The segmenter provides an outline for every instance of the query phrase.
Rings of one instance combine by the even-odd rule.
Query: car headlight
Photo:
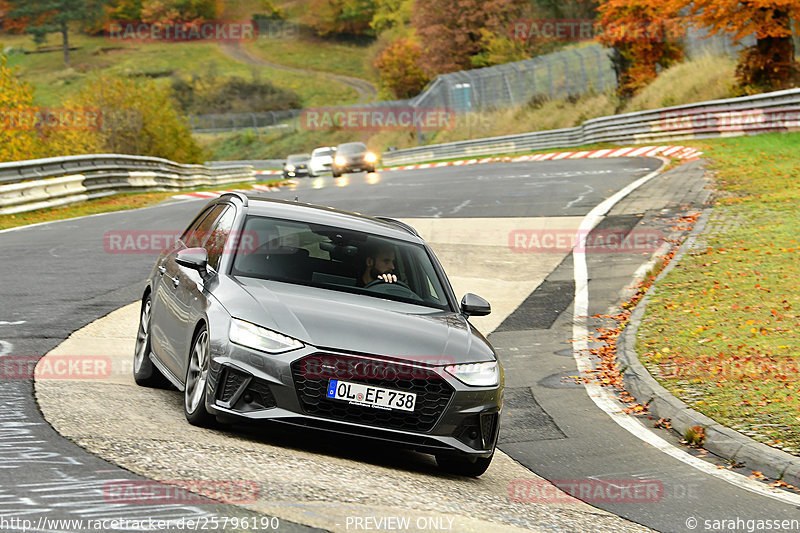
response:
[[[334,159],[334,163],[338,166],[343,166],[346,164],[346,160],[345,157],[341,156],[336,156]]]
[[[273,354],[277,354],[298,349],[304,346],[300,341],[245,321],[232,318],[229,334],[230,340],[234,343],[258,350]]]
[[[291,172],[292,171],[293,171],[297,168],[294,165],[290,164],[286,166],[286,170]]]
[[[445,367],[445,371],[458,379],[466,385],[475,386],[495,386],[499,384],[499,377],[500,375],[498,363],[495,361],[491,362],[451,365]]]
[[[373,163],[377,161],[377,155],[371,152],[368,152],[365,156],[365,161],[371,163]]]

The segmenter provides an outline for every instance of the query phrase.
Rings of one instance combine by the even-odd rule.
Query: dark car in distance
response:
[[[374,172],[376,167],[377,158],[376,154],[370,151],[364,143],[358,142],[351,142],[337,145],[332,168],[332,173],[334,177],[338,177],[345,173],[354,172]]]
[[[173,385],[184,393],[185,419],[198,426],[218,422],[275,423],[367,438],[434,454],[443,471],[475,477],[487,470],[496,448],[503,397],[504,373],[492,346],[467,320],[491,312],[488,302],[469,292],[459,303],[443,270],[427,243],[410,226],[392,219],[370,217],[307,204],[228,193],[206,204],[175,244],[161,253],[144,289],[134,360],[134,378],[142,386]],[[392,256],[394,283],[378,278],[365,284],[364,270],[376,253]]]
[[[283,165],[283,175],[284,179],[301,176],[309,176],[309,163],[312,155],[305,153],[301,154],[293,154],[289,155]]]

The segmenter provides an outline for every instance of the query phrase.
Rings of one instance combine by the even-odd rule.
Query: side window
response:
[[[226,249],[225,247],[232,230],[235,218],[236,210],[230,206],[218,219],[218,222],[211,232],[204,246],[208,252],[209,260],[209,264],[213,269],[218,271],[221,258]]]
[[[211,211],[211,209],[207,209],[197,216],[182,234],[179,239],[185,244],[188,242],[188,238],[197,228],[203,221]]]
[[[210,213],[197,224],[194,228],[189,228],[182,238],[185,245],[190,248],[199,247],[203,247],[210,235],[211,230],[224,210],[229,206],[226,205],[217,205],[212,209]]]

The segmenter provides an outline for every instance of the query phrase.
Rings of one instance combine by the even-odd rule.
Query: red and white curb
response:
[[[402,166],[382,169],[384,171],[411,170],[490,163],[499,162],[520,162],[577,159],[611,158],[620,157],[643,157],[664,156],[682,160],[688,162],[699,158],[703,153],[694,148],[681,146],[646,146],[642,147],[631,147],[612,149],[604,149],[588,151],[558,152],[512,157],[493,157],[478,159],[463,160]]]
[[[247,192],[247,190],[241,189],[237,189],[233,190],[207,191],[187,193],[173,196],[174,199],[216,198],[226,193],[238,191],[239,192]],[[249,190],[253,190],[265,192],[271,192],[279,190],[280,186],[271,186],[258,184],[254,184]],[[285,184],[297,184],[297,181],[293,180],[286,180]]]
[[[502,162],[520,162],[606,158],[629,157],[646,157],[663,156],[681,160],[685,162],[697,160],[703,153],[691,147],[668,145],[666,146],[652,146],[603,149],[588,151],[556,152],[531,155],[496,157],[410,165],[379,169],[383,171],[412,170]],[[207,191],[190,193],[172,196],[176,199],[215,198],[229,191]],[[277,191],[281,187],[261,185],[253,185],[252,189],[260,191]],[[254,173],[258,175],[276,175],[283,173],[278,170],[262,170]],[[287,184],[298,184],[296,180],[287,180]]]

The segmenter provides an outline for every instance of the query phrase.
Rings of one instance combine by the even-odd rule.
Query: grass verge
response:
[[[637,350],[643,363],[668,390],[702,413],[761,442],[800,456],[800,263],[800,186],[800,162],[797,157],[800,132],[723,139],[696,145],[711,159],[721,197],[716,203],[710,223],[702,237],[703,243],[688,253],[658,285],[639,331]]]
[[[0,230],[40,223],[67,219],[96,214],[141,208],[155,205],[169,199],[175,195],[190,192],[219,190],[219,187],[206,187],[193,189],[176,191],[123,193],[112,196],[69,205],[64,207],[43,209],[10,215],[0,215]],[[250,189],[253,183],[238,183],[223,186],[226,190],[239,188]],[[284,181],[276,179],[258,183],[265,185],[273,185]]]
[[[226,78],[237,76],[248,80],[257,77],[268,80],[276,86],[297,93],[306,107],[356,102],[358,97],[356,91],[341,84],[331,82],[326,75],[311,73],[303,75],[263,66],[254,67],[231,59],[223,53],[216,43],[197,42],[175,43],[166,42],[148,43],[136,43],[112,41],[103,37],[93,37],[75,33],[69,37],[78,50],[71,52],[71,67],[64,69],[62,53],[56,52],[23,55],[19,50],[31,50],[35,49],[30,36],[1,34],[0,43],[19,51],[8,55],[8,65],[16,68],[20,77],[34,87],[36,104],[44,106],[56,106],[69,96],[78,92],[95,72],[109,72],[131,76],[144,76],[158,79],[161,83],[169,83],[173,77],[187,78],[215,76]],[[52,45],[57,42],[51,38],[48,44]]]

